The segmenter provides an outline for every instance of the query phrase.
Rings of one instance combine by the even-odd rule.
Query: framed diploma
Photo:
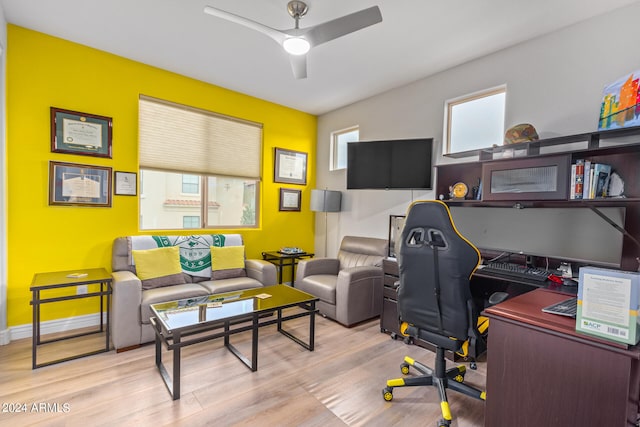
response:
[[[275,161],[274,182],[306,185],[307,157],[307,153],[277,148],[275,148]]]
[[[279,211],[301,211],[301,190],[282,188],[280,190],[280,200]]]
[[[49,205],[75,205],[86,206],[107,207],[111,207],[111,177],[112,169],[109,167],[103,167],[88,165],[49,161]]]
[[[112,158],[112,118],[90,114],[83,113],[51,107],[51,151],[63,153],[85,155],[99,157]]]
[[[116,171],[114,173],[114,195],[120,195],[137,196],[137,173]]]

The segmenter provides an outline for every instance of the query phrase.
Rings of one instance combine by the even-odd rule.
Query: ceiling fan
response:
[[[308,6],[304,1],[289,1],[287,5],[288,14],[295,20],[295,28],[287,30],[278,30],[235,14],[209,6],[205,6],[204,12],[211,15],[242,25],[260,32],[270,37],[282,46],[289,53],[294,76],[298,79],[307,78],[307,71],[306,54],[311,48],[380,22],[382,18],[379,8],[375,6],[329,21],[307,28],[299,28],[299,20],[307,14]]]

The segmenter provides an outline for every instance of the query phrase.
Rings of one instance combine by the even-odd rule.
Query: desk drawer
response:
[[[383,288],[383,297],[386,298],[393,300],[397,300],[397,289],[391,287],[385,286]]]
[[[383,267],[384,273],[390,275],[399,276],[399,270],[397,261],[395,260],[384,259],[383,262]]]

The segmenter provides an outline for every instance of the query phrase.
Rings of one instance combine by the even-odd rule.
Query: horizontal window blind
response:
[[[262,125],[260,124],[144,96],[139,98],[139,155],[140,167],[161,170],[260,179],[261,171]]]

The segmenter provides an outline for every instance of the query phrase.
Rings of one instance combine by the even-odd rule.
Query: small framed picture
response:
[[[112,158],[112,118],[98,115],[83,113],[52,107],[50,108],[51,120],[51,151],[60,153],[75,154],[99,157]]]
[[[277,148],[275,148],[275,159],[274,182],[295,184],[299,184],[306,185],[307,158],[307,153]]]
[[[279,211],[301,211],[301,190],[292,189],[284,188],[280,188],[280,200]]]
[[[84,206],[107,207],[111,207],[111,177],[112,169],[109,167],[103,167],[88,165],[49,161],[49,205],[75,205]]]
[[[137,196],[137,174],[133,172],[114,171],[114,194],[118,195]]]

